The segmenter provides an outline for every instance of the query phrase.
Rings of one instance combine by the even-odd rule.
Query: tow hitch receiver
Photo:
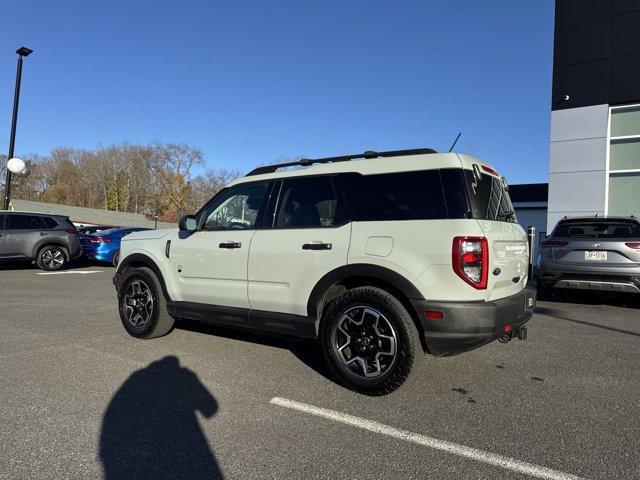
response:
[[[527,325],[523,325],[515,330],[511,330],[510,328],[503,328],[504,333],[498,340],[502,343],[508,343],[512,338],[516,337],[521,340],[526,340],[528,333]]]

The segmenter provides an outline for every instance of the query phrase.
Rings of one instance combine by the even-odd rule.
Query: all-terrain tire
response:
[[[398,389],[408,378],[417,355],[422,354],[419,333],[410,315],[398,299],[386,291],[375,287],[359,287],[347,291],[335,298],[326,308],[320,324],[320,342],[325,359],[340,383],[353,390],[366,395],[386,395]],[[363,332],[349,336],[344,333],[345,322],[355,323],[350,316],[360,316],[359,309],[367,310],[369,317],[368,323],[372,324],[378,313],[386,329],[383,339],[392,338],[392,332],[395,337],[395,357],[391,360],[381,357],[389,362],[384,370],[377,364],[381,372],[372,377],[367,377],[365,372],[371,364],[376,367],[375,363],[367,360],[365,366],[351,359],[345,360],[345,353],[340,352],[338,342],[347,342],[354,345],[358,335],[366,336]],[[367,348],[373,342],[369,340],[365,348],[360,344],[352,349]],[[366,315],[362,313],[364,323]],[[380,320],[375,321],[380,327]],[[340,323],[343,330],[338,329]],[[350,360],[351,365],[345,364]],[[373,343],[379,340],[374,338]],[[390,349],[385,346],[381,349]]]
[[[159,280],[152,269],[145,267],[131,269],[125,273],[126,277],[119,283],[118,296],[119,310],[122,323],[125,329],[131,336],[142,339],[151,339],[165,335],[171,331],[174,325],[174,318],[168,313],[166,300]],[[148,301],[149,295],[153,301],[149,307]]]

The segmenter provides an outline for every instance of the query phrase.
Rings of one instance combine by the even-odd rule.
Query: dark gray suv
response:
[[[640,293],[640,224],[635,217],[576,217],[562,219],[555,228],[552,233],[541,245],[540,267],[538,273],[538,297],[541,298],[551,293],[555,289],[575,289],[635,293]]]
[[[35,261],[41,269],[50,271],[63,269],[70,261],[80,256],[82,252],[78,239],[78,233],[75,227],[68,217],[48,214],[24,212],[0,211],[0,261]]]

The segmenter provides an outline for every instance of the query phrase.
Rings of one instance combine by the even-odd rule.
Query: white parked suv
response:
[[[129,334],[138,338],[154,338],[170,332],[177,318],[193,319],[218,324],[317,340],[338,379],[352,389],[371,395],[389,393],[404,383],[421,352],[440,356],[456,354],[500,338],[523,337],[535,303],[535,291],[527,286],[528,253],[526,232],[516,223],[506,183],[492,167],[471,156],[420,149],[325,158],[257,168],[220,191],[198,213],[181,218],[178,229],[135,232],[122,239],[120,263],[114,278],[122,323]]]

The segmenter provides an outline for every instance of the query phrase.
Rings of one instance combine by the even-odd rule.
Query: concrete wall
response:
[[[548,210],[546,230],[550,233],[559,219],[566,215],[571,216],[604,214],[605,204],[607,137],[608,129],[608,104],[551,111],[551,134],[549,170],[549,189]]]

